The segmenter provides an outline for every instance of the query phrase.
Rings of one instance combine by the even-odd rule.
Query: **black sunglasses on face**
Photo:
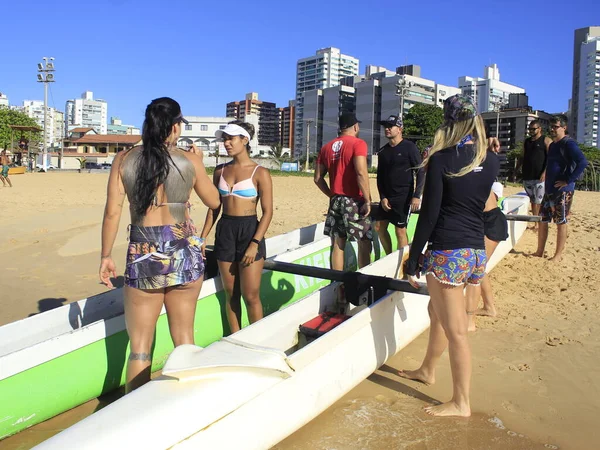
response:
[[[560,125],[551,125],[550,128],[553,129],[564,128]]]
[[[529,131],[534,131],[538,129],[539,129],[539,127],[535,127],[533,128],[529,128],[528,127]]]

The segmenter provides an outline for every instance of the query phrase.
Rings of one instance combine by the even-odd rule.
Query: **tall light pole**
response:
[[[406,76],[404,75],[397,81],[396,86],[396,96],[400,96],[400,118],[403,119],[404,103],[404,98],[409,89],[413,86],[413,82],[407,80]]]
[[[307,119],[306,122],[307,129],[306,150],[306,154],[305,171],[308,172],[309,170],[309,159],[310,139],[310,127],[313,121],[313,119]]]
[[[43,57],[44,63],[38,63],[38,82],[44,83],[44,129],[43,146],[42,165],[42,169],[45,173],[47,169],[47,156],[48,148],[47,150],[48,132],[48,83],[54,82],[54,62],[53,64],[54,57]]]

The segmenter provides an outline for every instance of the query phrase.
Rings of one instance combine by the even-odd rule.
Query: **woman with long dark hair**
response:
[[[176,147],[182,124],[186,123],[178,103],[172,99],[164,97],[153,100],[146,109],[142,135],[143,145],[120,153],[114,158],[108,182],[107,197],[102,228],[102,250],[99,274],[102,283],[112,288],[110,277],[116,277],[116,266],[111,255],[126,195],[130,204],[131,223],[125,273],[124,304],[126,325],[130,341],[130,354],[128,363],[126,393],[150,380],[151,364],[151,352],[157,320],[164,304],[174,345],[194,344],[193,326],[196,306],[204,275],[204,264],[200,240],[189,214],[191,189],[194,189],[204,204],[210,208],[217,208],[220,203],[218,192],[207,175],[199,152],[186,152]]]
[[[221,196],[223,213],[217,225],[214,251],[226,295],[226,313],[231,333],[241,329],[241,297],[243,297],[251,324],[263,318],[263,310],[259,292],[266,251],[264,238],[273,215],[273,203],[272,182],[269,170],[250,160],[250,142],[255,132],[254,125],[236,120],[215,133],[216,137],[223,140],[225,149],[232,160],[217,167],[214,173],[213,182],[218,189]],[[205,239],[219,216],[220,208],[214,208],[207,215],[201,235]],[[260,220],[256,217],[259,200],[262,213]]]
[[[444,114],[445,122],[436,132],[433,145],[422,164],[428,166],[421,210],[405,271],[412,285],[417,286],[415,277],[422,271],[426,276],[430,299],[428,310],[431,322],[427,352],[421,367],[416,370],[399,372],[400,376],[430,384],[435,381],[435,366],[448,345],[453,382],[453,396],[449,402],[426,408],[428,414],[446,416],[471,416],[470,399],[471,355],[468,339],[466,307],[464,289],[465,284],[479,284],[484,274],[487,261],[484,242],[484,207],[499,168],[499,161],[493,153],[487,151],[487,144],[483,121],[469,97],[455,95],[444,101]],[[423,259],[422,252],[427,244],[427,250]]]

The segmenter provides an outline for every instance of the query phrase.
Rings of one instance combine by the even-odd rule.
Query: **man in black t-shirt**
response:
[[[528,127],[529,136],[524,142],[524,151],[522,167],[522,175],[524,188],[530,198],[532,213],[534,215],[539,215],[541,205],[545,191],[544,185],[547,159],[547,153],[552,140],[548,137],[543,135],[540,120],[533,120]]]
[[[420,153],[417,147],[413,142],[403,139],[403,123],[400,117],[391,114],[388,119],[380,122],[385,131],[385,135],[389,142],[378,151],[377,184],[380,197],[380,206],[375,227],[384,250],[388,255],[392,250],[392,244],[388,229],[390,222],[394,225],[399,248],[408,245],[407,226],[410,213],[420,208],[420,204],[425,172],[423,168],[417,169],[422,161]],[[416,189],[414,172],[416,172]]]

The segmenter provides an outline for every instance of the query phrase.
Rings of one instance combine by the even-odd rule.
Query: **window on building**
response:
[[[185,130],[187,131],[191,131],[192,129],[192,124],[186,124],[185,126]]]
[[[219,126],[219,129],[221,130],[226,128],[226,125],[223,125]]]
[[[208,131],[208,125],[200,125],[200,130],[203,131]]]

